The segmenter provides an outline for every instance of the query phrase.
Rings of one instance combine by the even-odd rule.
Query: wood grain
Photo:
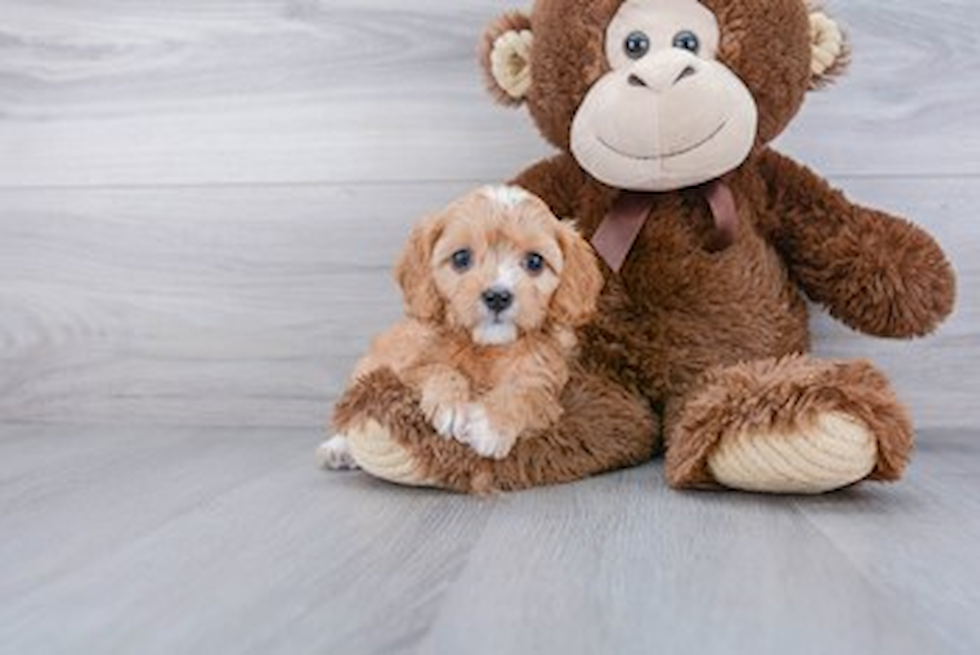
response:
[[[69,4],[31,0],[1,0],[0,15],[0,186],[92,185],[485,180],[507,178],[548,151],[524,113],[495,108],[483,88],[474,53],[482,29],[503,7],[498,1],[479,0],[394,3],[390,0],[269,0],[155,1],[91,0]],[[855,53],[851,75],[834,88],[816,95],[782,142],[786,150],[829,175],[980,175],[980,85],[980,49],[974,30],[980,11],[974,0],[945,0],[940,11],[928,3],[837,0],[829,7],[851,30]]]
[[[330,398],[341,391],[349,371],[371,337],[400,316],[402,300],[388,273],[411,224],[471,187],[471,183],[378,186],[0,191],[0,277],[0,414],[5,420],[74,423],[315,426],[325,422]],[[980,196],[971,179],[933,181],[860,180],[848,184],[857,199],[916,217],[938,235],[958,266],[963,286],[958,314],[933,339],[892,343],[860,337],[823,317],[817,319],[818,352],[828,356],[873,357],[891,374],[922,426],[974,426],[980,419],[980,408],[971,400],[978,396],[980,300],[970,289],[980,275],[974,252],[980,247],[980,234],[967,219]]]
[[[362,475],[327,477],[312,467],[311,435],[306,432],[179,431],[82,429],[69,436],[62,430],[4,428],[0,435],[0,461],[6,462],[24,438],[54,454],[52,465],[39,466],[4,484],[0,496],[0,524],[5,535],[0,547],[7,563],[0,572],[0,644],[4,652],[274,652],[385,652],[416,639],[488,518],[475,501],[430,493],[395,493]],[[68,440],[83,440],[90,448],[70,461],[57,455]]]
[[[976,496],[963,494],[977,475],[973,453],[978,446],[978,433],[970,431],[931,433],[920,442],[913,474],[906,483],[875,499],[854,498],[852,503],[838,503],[829,498],[802,499],[794,504],[824,538],[830,540],[862,576],[878,581],[877,585],[891,598],[899,600],[908,609],[909,623],[929,626],[943,637],[950,652],[969,652],[979,649],[976,616],[980,603],[980,559],[962,552],[963,545],[980,543],[980,525],[974,519],[980,512]]]
[[[973,550],[980,530],[980,433],[931,431],[907,482],[895,487],[865,487],[818,499],[670,492],[663,484],[659,463],[569,486],[481,499],[390,487],[359,473],[327,475],[312,469],[309,431],[280,429],[82,428],[3,426],[0,437],[0,648],[6,653],[502,653],[818,653],[973,654],[980,645],[980,628],[975,621],[980,573]]]
[[[922,653],[939,641],[926,624],[913,620],[912,605],[900,596],[885,597],[875,579],[864,579],[829,541],[784,501],[716,495],[675,495],[642,470],[574,488],[539,494],[537,503],[512,503],[507,512],[494,515],[420,651],[484,653],[590,653],[713,652],[778,653],[879,652]],[[534,546],[514,556],[515,533]],[[873,492],[863,501],[876,508],[883,500]],[[554,502],[552,510],[544,514],[538,504]],[[625,496],[638,502],[616,502]]]

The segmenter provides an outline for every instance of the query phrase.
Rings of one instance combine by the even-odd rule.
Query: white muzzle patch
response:
[[[480,304],[481,321],[473,332],[473,340],[480,345],[504,345],[515,342],[519,334],[515,320],[519,311],[518,301],[515,295],[513,302],[506,310],[499,313],[494,312],[484,304]],[[521,274],[521,267],[514,259],[508,258],[500,262],[492,288],[514,294]]]
[[[483,322],[474,330],[473,337],[474,341],[479,345],[492,346],[498,346],[510,344],[517,340],[518,332],[517,328],[513,321],[490,319]]]

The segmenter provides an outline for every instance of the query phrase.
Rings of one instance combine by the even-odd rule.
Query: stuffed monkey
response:
[[[906,220],[851,203],[815,173],[768,147],[798,112],[807,94],[843,72],[850,56],[846,39],[834,21],[802,0],[537,0],[529,14],[510,13],[497,20],[486,33],[481,57],[490,88],[502,104],[526,107],[543,136],[561,153],[520,173],[514,182],[544,199],[557,215],[574,219],[605,262],[606,283],[597,320],[582,331],[576,372],[565,391],[563,418],[544,434],[522,441],[504,461],[481,458],[463,445],[435,436],[418,411],[417,400],[392,374],[381,372],[359,381],[337,405],[336,425],[349,436],[354,459],[371,473],[396,482],[467,491],[509,490],[567,481],[645,461],[663,449],[667,481],[675,488],[721,488],[770,493],[823,493],[867,480],[894,481],[904,473],[913,444],[911,420],[883,374],[867,361],[825,361],[811,357],[807,298],[855,330],[881,337],[907,339],[930,334],[954,308],[955,278],[949,262],[933,239]]]

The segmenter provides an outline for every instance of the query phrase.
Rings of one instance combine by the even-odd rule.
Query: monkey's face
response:
[[[716,16],[696,0],[626,0],[605,29],[605,55],[609,70],[589,89],[573,119],[570,142],[572,154],[590,175],[611,186],[640,191],[667,191],[692,186],[714,179],[738,167],[750,154],[757,138],[758,112],[752,94],[739,77],[717,60],[720,33]]]
[[[583,169],[610,186],[634,190],[667,191],[703,183],[737,168],[755,148],[763,147],[781,133],[798,111],[808,90],[822,86],[844,70],[849,51],[842,32],[828,16],[805,0],[536,0],[531,15],[511,11],[492,24],[485,35],[482,60],[490,88],[501,103],[516,106],[526,103],[541,132],[555,146],[573,154]]]

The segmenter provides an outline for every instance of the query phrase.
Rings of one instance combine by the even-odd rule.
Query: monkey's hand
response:
[[[833,316],[856,330],[876,336],[896,338],[910,338],[929,334],[951,313],[955,303],[956,285],[953,269],[937,242],[922,229],[903,219],[853,204],[811,171],[770,150],[760,156],[760,168],[768,186],[770,207],[776,223],[769,226],[769,237],[786,262],[793,278],[813,301],[825,305]]]

